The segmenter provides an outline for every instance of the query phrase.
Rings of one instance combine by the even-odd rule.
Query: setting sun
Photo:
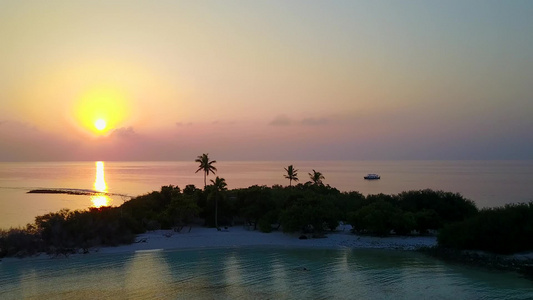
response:
[[[105,87],[106,86],[90,89],[81,96],[76,108],[75,116],[82,128],[98,135],[102,135],[114,129],[127,118],[128,112],[128,107],[125,94],[119,88]]]
[[[105,129],[107,125],[105,120],[101,119],[97,119],[99,120],[96,120],[94,124],[96,129],[100,131],[104,130]]]

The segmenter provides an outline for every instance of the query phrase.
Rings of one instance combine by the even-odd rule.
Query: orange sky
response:
[[[442,3],[371,1],[231,1],[127,1],[1,1],[0,9],[0,161],[69,160],[189,160],[206,151],[219,160],[426,159],[533,159],[533,5],[527,1],[449,1]],[[107,122],[104,130],[96,130],[94,124],[99,118]]]

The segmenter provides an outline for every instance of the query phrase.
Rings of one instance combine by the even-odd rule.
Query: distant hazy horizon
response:
[[[250,162],[248,163],[256,162],[260,163],[265,162],[278,162],[288,164],[292,164],[300,162],[433,162],[473,162],[477,161],[482,162],[531,162],[533,159],[384,159],[380,160],[374,159],[317,159],[299,160],[277,159],[223,159],[223,160],[214,158],[210,153],[209,157],[218,162],[226,163],[243,162]],[[145,162],[148,163],[152,162],[159,163],[169,162],[170,163],[181,162],[185,163],[189,162],[193,162],[196,157],[192,159],[153,159],[123,160],[118,159],[114,160],[94,160],[90,159],[70,160],[63,160],[59,159],[53,160],[0,160],[0,163],[79,163],[77,162],[86,163],[90,163],[98,161],[109,162],[120,162],[125,163],[130,162],[141,163]]]
[[[213,159],[230,161],[323,160],[533,160],[533,1],[246,1],[0,1],[0,161],[188,161],[203,153],[209,153]]]

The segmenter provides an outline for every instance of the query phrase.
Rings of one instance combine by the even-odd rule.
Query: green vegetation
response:
[[[207,181],[206,180],[209,173],[211,173],[215,174],[215,171],[217,171],[216,167],[212,165],[217,162],[215,160],[211,161],[209,159],[208,154],[205,153],[199,156],[198,156],[195,162],[197,162],[200,164],[198,170],[195,172],[203,171],[204,173],[204,189],[207,185]]]
[[[178,231],[194,222],[211,227],[241,225],[267,232],[280,229],[286,232],[300,232],[318,235],[337,229],[340,221],[351,225],[357,233],[382,235],[397,234],[426,233],[429,229],[437,230],[453,221],[462,221],[477,213],[475,205],[458,194],[429,190],[405,192],[397,195],[387,195],[381,194],[364,196],[357,192],[341,192],[327,185],[310,182],[286,187],[277,185],[272,187],[260,186],[229,190],[224,179],[217,177],[203,191],[190,184],[182,190],[176,186],[163,186],[160,190],[136,197],[118,207],[91,208],[85,211],[73,211],[65,210],[37,217],[35,222],[21,229],[0,230],[0,256],[23,256],[43,252],[53,255],[84,251],[96,246],[116,245],[133,242],[136,234],[155,229],[173,229]]]
[[[120,208],[103,207],[103,208],[92,208],[86,211],[72,211],[65,209],[58,212],[36,217],[35,223],[27,225],[25,229],[13,229],[0,231],[0,257],[7,256],[23,256],[32,255],[42,251],[52,255],[62,254],[67,255],[81,249],[85,252],[91,247],[103,245],[110,246],[132,242],[135,236],[132,230],[131,217],[121,217]]]
[[[297,176],[298,175],[297,171],[299,170],[295,169],[294,169],[293,165],[289,165],[285,170],[287,174],[283,176],[287,179],[289,179],[289,186],[292,186],[292,181],[298,182],[297,181],[299,180]]]
[[[503,254],[508,254],[533,250],[533,208],[533,202],[526,204],[509,204],[502,207],[483,209],[473,217],[460,222],[447,225],[440,232],[438,236],[439,246],[455,249],[464,250],[482,250],[494,253]]]
[[[212,186],[212,192],[210,192],[214,195],[215,199],[215,227],[219,229],[218,222],[218,199],[219,199],[222,192],[227,190],[227,185],[224,178],[220,178],[217,176],[215,180],[211,180]]]
[[[313,184],[318,185],[323,185],[323,181],[325,178],[322,174],[321,172],[318,172],[313,169],[313,173],[308,173]]]
[[[348,214],[348,221],[357,232],[364,233],[368,233],[381,236],[390,234],[391,231],[395,233],[404,235],[413,232],[417,232],[420,234],[425,234],[432,230],[437,230],[446,224],[467,219],[477,213],[477,209],[474,203],[470,200],[466,199],[459,194],[441,191],[425,190],[404,192],[397,195],[387,195],[383,194],[369,195],[361,201],[359,207]]]

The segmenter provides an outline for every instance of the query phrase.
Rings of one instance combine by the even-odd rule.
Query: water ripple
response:
[[[413,299],[533,299],[533,283],[513,273],[489,272],[444,263],[417,253],[397,251],[369,250],[337,250],[268,249],[258,248],[210,249],[167,251],[129,254],[74,256],[67,259],[38,259],[6,260],[0,264],[0,299],[15,299],[70,298],[74,299],[97,298],[160,299],[184,298],[214,299]]]

